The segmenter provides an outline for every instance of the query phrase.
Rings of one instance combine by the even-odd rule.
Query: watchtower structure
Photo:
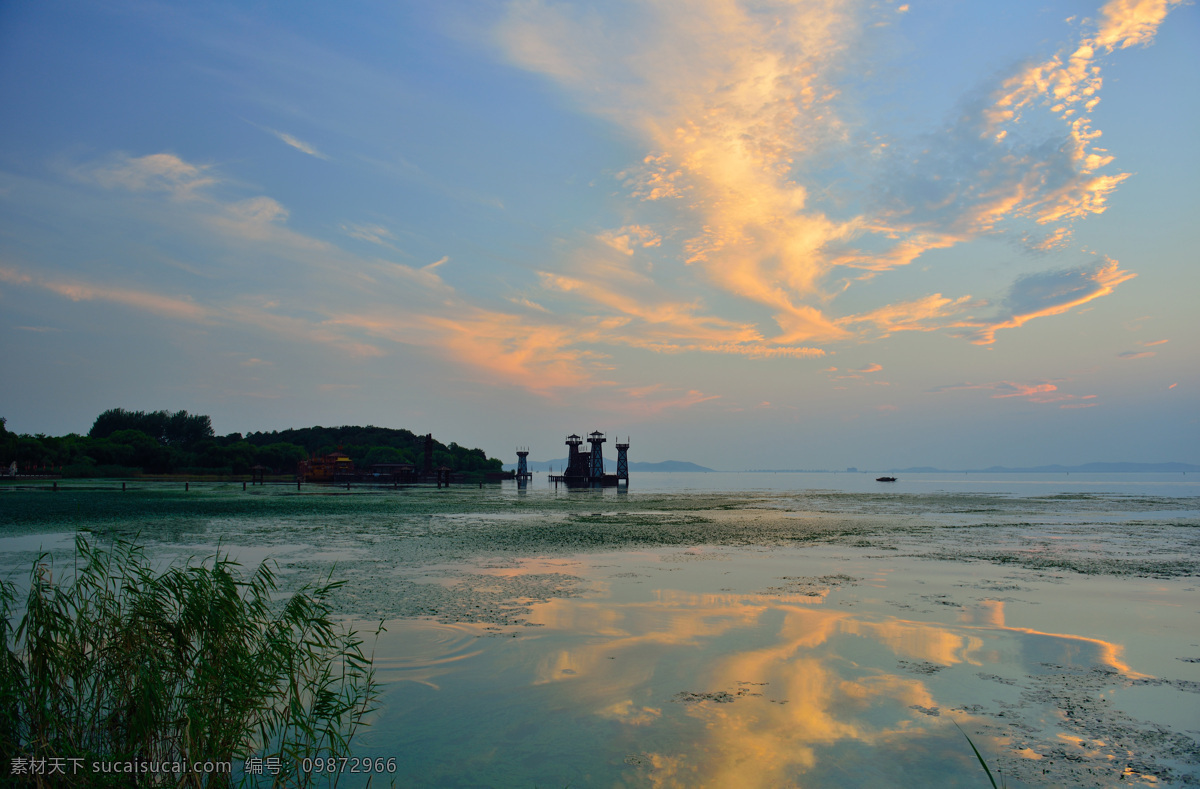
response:
[[[619,480],[624,480],[627,485],[629,480],[628,459],[627,455],[630,444],[628,437],[625,443],[618,440],[615,444],[618,454],[616,475]]]
[[[602,451],[602,444],[606,442],[605,434],[595,431],[589,435],[588,440],[591,447],[590,470],[589,477],[597,481],[604,476],[604,467]]]
[[[516,473],[516,479],[519,481],[526,481],[532,479],[532,474],[528,469],[527,459],[529,452],[528,448],[517,449],[516,453],[518,457],[518,467]]]
[[[614,487],[620,484],[618,474],[605,474],[602,446],[606,441],[605,434],[595,430],[586,439],[591,447],[591,451],[581,451],[583,440],[579,435],[573,434],[567,437],[566,442],[569,452],[567,467],[561,475],[550,474],[549,481],[557,486],[560,482],[571,488],[581,488]],[[617,444],[623,465],[626,482],[628,484],[627,462],[625,456],[629,444]]]
[[[568,461],[567,468],[565,472],[565,476],[581,476],[587,478],[589,469],[587,462],[587,453],[579,451],[583,441],[581,437],[575,434],[571,434],[567,438],[565,443],[568,448]]]

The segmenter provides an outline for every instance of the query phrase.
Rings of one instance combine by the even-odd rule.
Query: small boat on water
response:
[[[893,476],[882,476],[877,478],[876,477],[876,481],[881,482],[894,482],[898,479]]]

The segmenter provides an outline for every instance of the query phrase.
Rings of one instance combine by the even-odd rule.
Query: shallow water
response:
[[[426,622],[417,629],[391,628],[381,643],[381,675],[392,683],[377,728],[362,739],[373,750],[403,755],[407,785],[708,786],[980,785],[981,769],[951,719],[959,723],[1005,769],[1010,785],[1093,785],[1101,769],[1118,783],[1131,752],[1170,751],[1169,735],[1123,731],[1142,713],[1164,706],[1174,712],[1145,716],[1169,728],[1200,729],[1193,686],[1150,683],[1161,677],[1197,676],[1175,657],[1195,654],[1196,589],[1187,581],[1077,579],[1080,587],[1063,596],[1063,579],[1034,571],[1001,569],[982,575],[959,563],[872,555],[861,548],[823,547],[759,549],[662,549],[470,569],[473,574],[506,579],[559,572],[582,580],[582,591],[534,605],[522,626],[478,625],[473,642],[463,625]],[[1076,696],[1107,700],[1079,720],[1064,718],[1056,706]],[[1185,759],[1159,759],[1159,779],[1173,765],[1187,771]]]
[[[956,721],[1012,786],[1190,785],[1200,781],[1200,487],[1181,475],[1018,476],[917,475],[889,485],[860,474],[643,474],[629,491],[557,491],[550,486],[391,490],[193,485],[187,493],[175,484],[60,484],[60,491],[0,489],[0,571],[18,581],[42,548],[67,562],[74,530],[85,529],[96,539],[135,536],[161,563],[209,554],[219,545],[250,566],[270,557],[297,584],[330,570],[350,581],[338,602],[346,616],[367,628],[384,619],[375,659],[386,690],[372,726],[356,740],[360,755],[397,759],[396,786],[982,786],[987,781]]]

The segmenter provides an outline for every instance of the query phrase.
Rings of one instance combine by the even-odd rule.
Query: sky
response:
[[[955,1],[743,0],[277,3],[42,2],[0,4],[0,414],[17,433],[85,433],[106,408],[208,413],[218,433],[364,423],[431,433],[512,462],[518,445],[540,460],[565,456],[564,436],[597,430],[632,441],[631,461],[687,460],[717,469],[1024,466],[1099,461],[1200,462],[1197,178],[1200,113],[1200,7],[1182,0]]]

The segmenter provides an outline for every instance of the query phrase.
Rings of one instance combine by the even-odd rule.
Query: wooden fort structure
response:
[[[449,486],[451,482],[462,483],[465,475],[446,466],[433,467],[433,443],[432,434],[424,436],[423,462],[421,467],[411,463],[382,463],[373,465],[370,470],[356,469],[352,459],[339,448],[336,452],[321,456],[313,456],[299,464],[298,477],[309,483],[347,483],[408,484],[435,483],[438,487]]]

